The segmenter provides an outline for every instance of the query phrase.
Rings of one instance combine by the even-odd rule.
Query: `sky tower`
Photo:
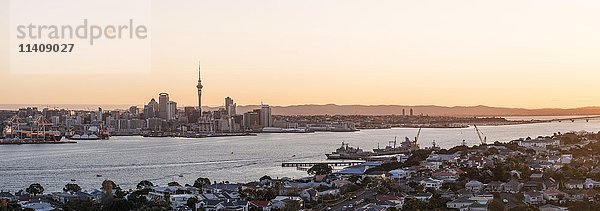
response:
[[[201,81],[200,66],[200,62],[199,61],[198,72],[198,83],[196,87],[197,87],[198,95],[198,108],[200,112],[200,116],[202,114],[202,110],[201,105],[202,107],[201,100],[203,84],[202,86]]]

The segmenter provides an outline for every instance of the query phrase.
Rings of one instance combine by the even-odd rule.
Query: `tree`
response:
[[[68,184],[67,183],[63,189],[64,192],[74,193],[79,192],[81,191],[81,187],[77,184],[73,184],[69,183]]]
[[[488,205],[488,210],[491,211],[502,211],[506,210],[506,207],[505,207],[503,202],[498,198],[494,198]]]
[[[196,203],[200,202],[199,201],[198,198],[194,197],[191,197],[190,199],[189,197],[186,203],[187,206],[191,208],[191,209],[195,211],[196,209]]]
[[[201,188],[206,185],[210,185],[211,183],[211,182],[208,178],[204,178],[201,177],[197,178],[194,182],[193,187],[200,188]]]
[[[262,176],[259,180],[259,181],[268,180],[272,180],[272,178],[270,176],[266,175]]]
[[[43,186],[38,183],[32,183],[27,189],[26,187],[26,192],[34,195],[35,197],[37,194],[41,194],[45,191],[44,190]]]
[[[327,175],[332,173],[333,169],[328,165],[323,163],[312,166],[308,171],[308,174],[313,175]]]
[[[172,181],[174,182],[170,182],[169,181],[168,186],[181,186],[178,182]]]
[[[100,205],[94,202],[93,200],[89,199],[84,200],[78,199],[74,199],[76,200],[70,200],[62,206],[62,209],[68,211],[72,211],[70,210],[77,211],[91,211],[100,210]]]
[[[153,183],[147,180],[142,180],[144,181],[140,181],[137,185],[137,189],[142,189],[150,187],[154,186],[153,185]]]

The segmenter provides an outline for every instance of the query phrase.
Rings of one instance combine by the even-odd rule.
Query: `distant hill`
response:
[[[324,115],[322,114],[334,115],[401,115],[404,108],[407,116],[412,108],[414,115],[449,116],[557,116],[580,115],[600,115],[600,107],[588,107],[564,109],[553,108],[535,109],[511,108],[507,108],[483,106],[457,106],[451,107],[427,105],[419,106],[385,105],[341,105],[329,104],[325,105],[304,105],[282,106],[271,106],[273,114],[278,115]],[[249,105],[245,106],[237,106],[238,113],[243,113],[261,107],[258,105]]]
[[[452,107],[428,105],[411,106],[397,105],[342,105],[328,104],[324,105],[303,105],[281,106],[271,106],[273,114],[278,115],[322,115],[326,114],[331,115],[401,115],[404,108],[407,116],[412,108],[414,115],[447,116],[559,116],[582,115],[600,115],[600,107],[588,107],[561,109],[557,108],[530,109],[518,108],[510,108],[483,106],[456,106]],[[130,107],[127,105],[29,105],[7,104],[0,104],[0,109],[16,110],[21,107],[36,106],[39,108],[51,107],[88,110],[97,110],[98,106],[106,110],[120,109],[124,110]],[[244,113],[260,107],[260,105],[246,105],[237,107],[237,113]],[[222,107],[207,107],[203,106],[203,110],[215,110]],[[143,108],[143,106],[138,106],[138,108]]]

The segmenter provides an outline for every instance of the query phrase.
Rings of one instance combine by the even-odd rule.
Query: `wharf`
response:
[[[286,162],[282,163],[282,167],[310,167],[314,166],[318,164],[326,164],[330,166],[349,166],[358,165],[363,163],[366,161],[343,161],[341,162]]]

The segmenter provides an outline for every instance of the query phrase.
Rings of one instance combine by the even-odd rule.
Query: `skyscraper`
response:
[[[159,114],[159,118],[166,119],[168,119],[169,107],[169,95],[166,93],[160,93],[159,96],[159,100],[158,105],[159,103],[159,110],[158,108]]]
[[[169,101],[168,105],[167,118],[169,120],[171,120],[176,119],[177,115],[177,103],[173,101]]]
[[[225,108],[227,115],[227,116],[231,117],[236,115],[236,105],[231,97],[226,97],[225,100]]]
[[[263,127],[272,127],[273,123],[272,118],[271,109],[269,105],[262,104],[260,110],[259,117],[260,121],[260,125]]]
[[[201,76],[200,69],[200,65],[199,63],[198,70],[198,83],[196,87],[197,87],[198,95],[198,108],[200,112],[200,115],[202,115],[202,110],[201,106],[202,106],[201,102],[202,92],[203,85],[201,83]]]
[[[144,116],[146,119],[151,118],[153,118],[157,116],[158,110],[158,104],[154,98],[152,98],[148,104],[144,106]]]

